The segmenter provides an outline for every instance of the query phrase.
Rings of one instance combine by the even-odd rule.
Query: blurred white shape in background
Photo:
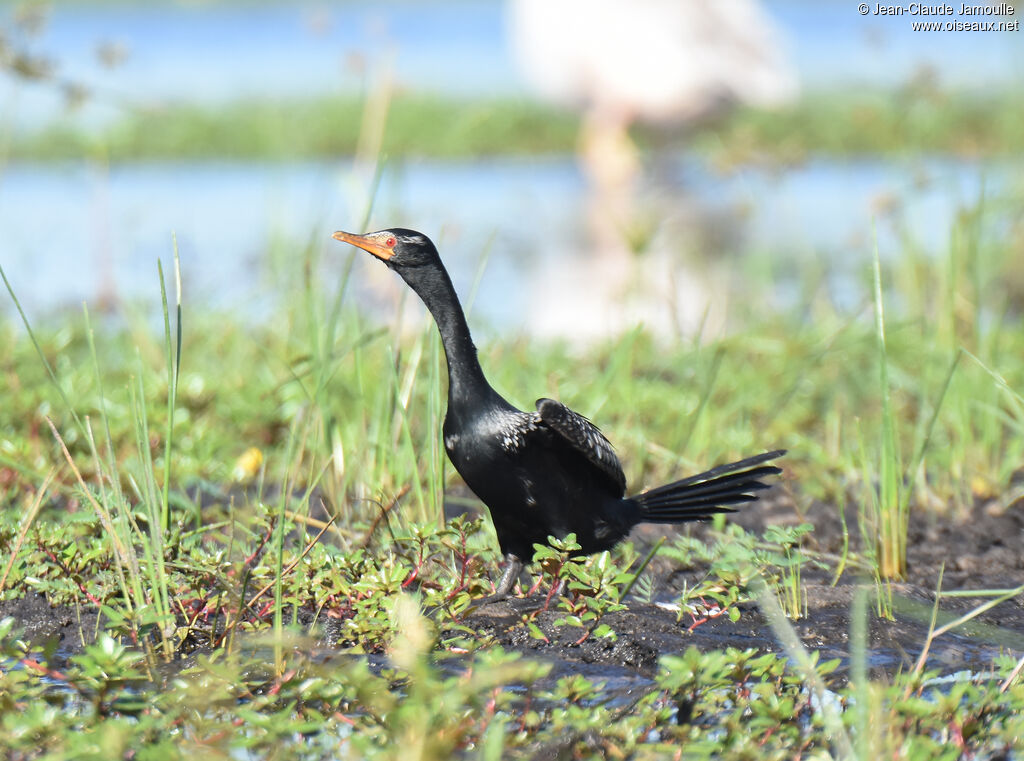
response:
[[[544,97],[591,112],[611,112],[629,122],[637,120],[665,123],[681,123],[735,103],[770,106],[788,103],[797,93],[797,81],[783,53],[778,32],[755,0],[511,0],[509,17],[514,51],[528,80]]]
[[[587,216],[591,240],[573,263],[565,257],[550,257],[554,271],[539,279],[558,288],[558,293],[537,293],[532,331],[542,333],[570,329],[578,336],[589,330],[597,337],[642,321],[658,332],[689,332],[706,318],[699,278],[680,271],[676,250],[647,250],[641,277],[630,255],[638,238],[656,241],[655,235],[638,234],[638,225],[647,225],[652,217],[660,228],[663,215],[648,208],[640,215],[634,212],[642,173],[642,160],[627,131],[634,122],[658,125],[662,129],[680,128],[693,121],[712,119],[738,104],[772,108],[792,102],[798,94],[797,78],[787,59],[779,33],[755,0],[508,0],[508,30],[516,56],[526,78],[541,96],[583,113],[578,151],[590,188]],[[667,283],[674,283],[671,294],[662,294]],[[566,277],[575,280],[575,288],[566,288]]]

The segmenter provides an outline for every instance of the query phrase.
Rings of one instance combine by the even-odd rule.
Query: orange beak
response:
[[[376,237],[359,235],[342,231],[334,232],[332,237],[337,240],[351,244],[365,250],[384,261],[391,259],[394,254],[393,250],[387,247],[380,241]]]

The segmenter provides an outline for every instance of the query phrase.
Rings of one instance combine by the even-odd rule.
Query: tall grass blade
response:
[[[815,662],[805,648],[798,635],[782,609],[776,596],[760,573],[753,572],[750,585],[762,612],[789,658],[790,668],[802,678],[817,701],[817,710],[821,715],[825,731],[830,739],[836,756],[845,761],[851,761],[855,758],[851,741],[843,725],[843,720],[836,701],[828,695],[823,681],[815,667]]]
[[[947,373],[938,398],[935,404],[931,415],[925,427],[923,437],[915,453],[907,474],[907,482],[900,501],[900,513],[903,521],[902,528],[904,538],[909,530],[908,520],[909,516],[909,503],[912,491],[910,487],[910,482],[920,468],[933,433],[936,422],[962,356],[962,351],[957,351]]]
[[[0,593],[4,588],[8,577],[14,566],[29,530],[41,508],[47,493],[56,475],[56,469],[51,469],[36,492],[35,496],[29,509],[22,518],[19,525],[18,531],[13,543],[9,548],[10,556],[2,574],[0,578]]]
[[[88,439],[92,456],[95,463],[104,506],[113,503],[112,521],[118,533],[111,538],[119,540],[124,547],[132,547],[132,529],[128,517],[128,504],[122,488],[107,408],[107,400],[95,342],[95,335],[92,327],[87,305],[83,303],[83,313],[86,329],[86,333],[100,403],[99,412],[103,425],[105,441],[105,457],[101,458],[90,425]],[[130,614],[136,609],[133,600],[143,601],[143,585],[136,555],[133,550],[122,559],[122,554],[115,552],[114,556],[123,598]],[[112,491],[107,493],[103,483],[104,473]],[[124,560],[129,563],[125,567]]]
[[[700,423],[713,393],[724,355],[724,348],[719,344],[712,357],[711,366],[696,410],[687,422],[688,427],[679,453],[689,453],[689,447],[694,434]]]
[[[146,521],[148,525],[148,535],[136,526],[136,530],[145,561],[146,587],[145,601],[155,609],[150,621],[157,625],[164,657],[170,659],[173,654],[173,646],[170,638],[173,630],[173,614],[171,610],[169,586],[165,565],[166,534],[163,521],[164,516],[163,501],[156,480],[156,472],[150,445],[150,433],[145,398],[142,361],[139,356],[138,374],[134,384],[129,384],[132,414],[138,451],[143,464],[141,475],[142,483],[136,486],[146,510]],[[170,457],[169,450],[165,456]]]
[[[868,678],[868,621],[867,600],[868,588],[866,584],[858,584],[855,588],[851,607],[850,626],[850,638],[851,680],[856,698],[854,721],[856,729],[856,757],[862,761],[869,759],[868,746],[869,713],[870,696]]]
[[[43,365],[52,384],[56,389],[68,411],[81,431],[84,433],[85,427],[58,380],[56,374],[44,353],[13,289],[7,278],[2,266],[0,264],[0,276],[3,280],[4,284],[13,301],[39,358]]]
[[[880,397],[882,401],[882,427],[879,477],[878,534],[878,558],[880,575],[886,579],[902,579],[906,572],[906,520],[900,497],[900,481],[902,469],[896,434],[896,423],[891,402],[888,353],[886,343],[880,260],[876,241],[874,252],[874,308]]]
[[[171,455],[173,440],[174,418],[182,345],[182,310],[180,264],[176,234],[173,238],[176,296],[176,326],[174,343],[172,348],[170,318],[162,262],[157,261],[160,284],[162,309],[164,321],[168,392],[167,397],[167,419],[164,446],[164,479],[162,497],[162,515],[161,520],[164,531],[169,533],[171,524],[170,510]]]
[[[1005,392],[1008,398],[1014,406],[1017,419],[1024,422],[1024,396],[1014,390],[1005,377],[998,372],[988,367],[988,365],[973,353],[967,350],[962,350],[977,363],[981,369],[993,379],[999,388]]]

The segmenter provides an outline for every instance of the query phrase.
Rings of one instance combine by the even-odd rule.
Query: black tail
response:
[[[629,498],[640,507],[640,522],[663,523],[678,523],[708,519],[715,514],[735,511],[727,506],[758,500],[756,492],[769,487],[757,479],[767,476],[781,474],[781,469],[774,466],[753,467],[784,455],[786,450],[776,450],[728,464],[718,466],[707,471],[636,495]]]

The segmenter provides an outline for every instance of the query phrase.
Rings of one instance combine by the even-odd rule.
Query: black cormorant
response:
[[[732,512],[731,505],[757,500],[756,491],[767,487],[759,479],[782,472],[777,467],[762,464],[784,454],[784,450],[771,451],[631,496],[625,496],[626,480],[614,448],[594,424],[556,400],[541,398],[533,411],[520,411],[496,392],[486,380],[454,287],[433,243],[424,234],[400,227],[361,235],[337,231],[333,237],[366,250],[395,270],[420,297],[438,325],[446,357],[449,376],[447,411],[443,427],[443,442],[450,460],[469,487],[489,509],[507,565],[491,600],[507,596],[533,551],[533,545],[573,533],[585,554],[610,549],[640,523],[679,523],[706,519],[717,513]]]

